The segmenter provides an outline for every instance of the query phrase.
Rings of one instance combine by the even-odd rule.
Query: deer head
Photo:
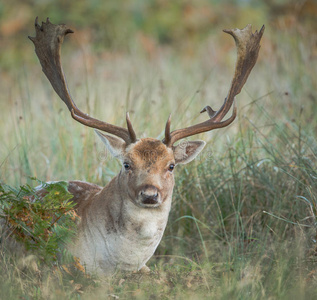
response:
[[[121,161],[122,165],[122,169],[119,175],[123,193],[127,194],[128,198],[133,200],[136,205],[143,207],[157,207],[164,202],[167,198],[171,196],[174,184],[174,179],[173,172],[176,165],[188,163],[196,157],[206,144],[202,141],[193,141],[180,144],[174,147],[170,147],[158,140],[150,138],[137,140],[133,143],[128,145],[119,138],[103,134],[97,130],[96,132],[113,156]]]

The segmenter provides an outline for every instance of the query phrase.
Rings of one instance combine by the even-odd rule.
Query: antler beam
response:
[[[123,139],[127,145],[136,141],[136,136],[127,112],[126,117],[127,125],[128,129],[114,125],[92,118],[78,109],[71,97],[67,86],[66,79],[63,72],[61,64],[61,46],[66,35],[74,32],[64,24],[58,25],[52,24],[47,17],[46,22],[42,22],[41,27],[38,23],[38,18],[36,18],[35,23],[36,37],[28,37],[35,44],[35,50],[40,62],[44,73],[50,82],[55,91],[67,106],[70,111],[73,118],[84,125],[115,135]]]
[[[210,118],[209,120],[183,129],[180,129],[170,132],[170,128],[171,118],[168,119],[165,130],[165,137],[163,141],[167,146],[172,147],[175,142],[181,139],[197,134],[209,131],[218,128],[226,127],[233,122],[236,116],[236,108],[234,105],[235,96],[239,94],[257,60],[260,47],[260,43],[265,27],[263,25],[259,32],[252,33],[252,28],[250,24],[241,30],[237,29],[225,30],[223,31],[231,35],[232,35],[235,41],[237,49],[237,59],[234,76],[232,80],[230,89],[226,98],[222,106],[218,111],[214,111],[210,106],[206,106],[201,112],[207,112]],[[222,122],[222,120],[228,112],[232,106],[233,104],[233,112],[230,118]]]

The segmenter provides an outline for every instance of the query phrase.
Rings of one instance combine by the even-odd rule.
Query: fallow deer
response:
[[[239,94],[256,62],[260,47],[260,41],[264,31],[264,25],[259,32],[252,33],[251,25],[247,25],[244,29],[223,30],[234,37],[237,48],[237,59],[234,76],[228,94],[219,110],[215,111],[208,105],[200,112],[207,112],[210,118],[203,122],[186,128],[170,131],[171,117],[168,118],[165,129],[165,136],[163,140],[148,138],[138,139],[133,128],[128,113],[126,115],[127,129],[92,118],[78,109],[70,95],[60,61],[61,46],[65,36],[74,32],[65,25],[54,25],[48,19],[39,26],[37,17],[35,23],[36,37],[29,37],[33,43],[43,71],[58,95],[64,102],[75,120],[85,125],[112,134],[106,135],[97,130],[96,132],[111,154],[122,163],[122,170],[103,188],[94,184],[78,181],[69,181],[69,191],[73,196],[73,200],[76,204],[77,212],[81,219],[76,240],[69,247],[72,254],[80,259],[81,263],[85,265],[88,272],[94,272],[107,275],[113,273],[116,269],[134,271],[144,268],[159,244],[166,226],[171,205],[174,182],[173,172],[176,165],[188,163],[195,158],[205,145],[205,141],[189,141],[183,144],[175,145],[177,141],[194,135],[215,129],[225,127],[232,123],[236,117],[235,96]],[[223,121],[224,118],[233,105],[233,111],[230,117]]]

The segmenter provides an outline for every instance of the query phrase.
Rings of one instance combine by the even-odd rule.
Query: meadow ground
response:
[[[275,23],[264,15],[254,20],[254,30],[267,23],[258,61],[241,93],[237,98],[238,116],[232,126],[196,136],[208,142],[205,150],[193,163],[175,169],[176,182],[170,218],[162,241],[149,264],[151,275],[119,273],[110,278],[87,277],[81,272],[67,272],[58,264],[45,264],[31,252],[26,252],[2,235],[0,247],[0,299],[97,299],[101,298],[122,299],[311,299],[317,294],[316,241],[317,187],[317,75],[317,34],[313,25],[286,18]],[[233,39],[222,32],[219,23],[206,37],[193,45],[183,44],[186,50],[178,51],[176,46],[160,46],[146,36],[136,35],[136,40],[129,43],[128,51],[106,50],[95,49],[90,42],[91,35],[84,30],[79,30],[65,42],[62,55],[64,68],[73,97],[82,110],[100,119],[124,126],[124,114],[128,110],[138,136],[161,138],[168,115],[172,112],[172,128],[182,127],[207,119],[198,112],[207,104],[215,108],[220,106],[229,88],[236,56]],[[25,40],[25,52],[31,56],[19,65],[3,64],[0,83],[0,126],[2,137],[0,147],[0,181],[15,188],[26,183],[35,185],[29,176],[34,176],[44,181],[77,179],[104,185],[120,170],[119,163],[109,156],[93,131],[72,120],[66,107],[57,97],[42,73],[31,43]],[[28,31],[31,36],[34,31],[31,23]]]

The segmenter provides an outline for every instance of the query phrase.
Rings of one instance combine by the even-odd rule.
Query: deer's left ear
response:
[[[198,154],[199,154],[206,144],[204,141],[185,141],[187,142],[182,142],[176,146],[174,147],[173,145],[173,149],[175,161],[176,164],[186,164],[195,159]]]

